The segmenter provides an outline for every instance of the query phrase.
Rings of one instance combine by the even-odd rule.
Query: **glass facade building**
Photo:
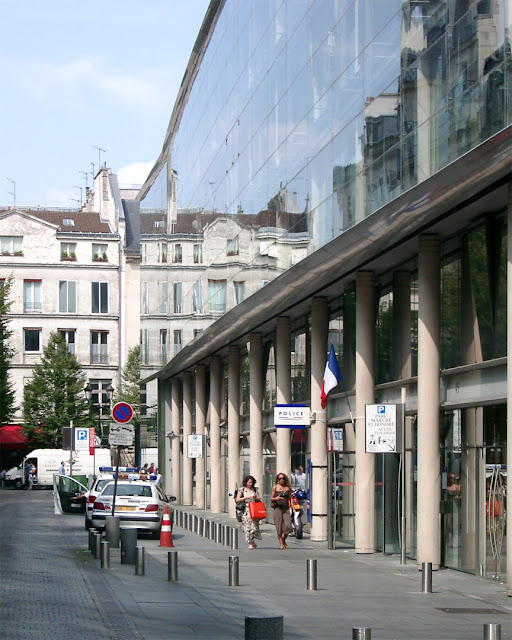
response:
[[[328,468],[335,490],[327,496],[327,535],[334,545],[366,550],[356,505],[366,504],[365,528],[371,531],[370,549],[398,553],[407,537],[407,553],[419,562],[428,554],[420,546],[422,501],[437,501],[441,543],[434,563],[501,578],[506,574],[504,501],[506,479],[507,349],[507,279],[510,203],[510,148],[512,117],[511,0],[212,0],[181,86],[160,158],[140,193],[142,258],[141,271],[142,364],[148,379],[169,385],[213,356],[221,358],[221,412],[227,422],[229,410],[229,367],[227,345],[240,347],[240,471],[254,468],[250,392],[252,331],[263,335],[262,484],[265,493],[279,458],[279,442],[269,412],[280,399],[277,318],[290,318],[290,391],[285,401],[315,405],[315,298],[327,301],[323,364],[331,342],[341,361],[346,388],[334,395],[327,412],[327,427],[344,429],[343,452],[334,452]],[[405,441],[403,454],[376,455],[367,469],[374,487],[371,499],[357,494],[364,458],[346,402],[398,403],[406,389]],[[310,465],[315,447],[313,429],[291,439],[291,467]],[[437,443],[434,499],[422,490],[422,453]],[[424,379],[438,381],[434,399],[437,431],[421,425],[430,418],[424,402]],[[361,354],[370,342],[371,384],[361,382]],[[372,304],[363,305],[365,286],[358,272],[372,273]],[[226,446],[222,485],[229,483],[227,433],[218,436]],[[437,238],[435,248],[422,244],[424,235]],[[400,516],[407,513],[407,531],[400,531]],[[159,393],[162,433],[167,429]],[[185,403],[186,384],[174,401]],[[396,495],[399,478],[405,493]],[[361,324],[370,327],[362,338]]]

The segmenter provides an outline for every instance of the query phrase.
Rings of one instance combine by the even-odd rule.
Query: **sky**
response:
[[[210,0],[9,0],[0,0],[0,21],[2,28],[0,47],[0,82],[2,97],[0,104],[0,204],[13,206],[15,193],[16,205],[78,208],[80,198],[85,199],[85,185],[92,186],[92,174],[104,161],[117,175],[121,186],[142,184],[161,151],[173,106],[194,44]]]

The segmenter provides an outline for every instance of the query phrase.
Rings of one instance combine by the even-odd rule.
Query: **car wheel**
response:
[[[14,485],[15,489],[21,489],[23,485],[21,479],[19,479],[15,481]]]

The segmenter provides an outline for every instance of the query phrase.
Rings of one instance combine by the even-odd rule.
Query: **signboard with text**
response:
[[[303,429],[310,424],[310,409],[304,405],[286,405],[275,405],[274,410],[274,426],[277,428]]]
[[[74,448],[75,451],[89,451],[90,445],[90,432],[89,428],[74,428],[75,441]]]
[[[397,405],[393,404],[366,404],[365,409],[366,441],[366,453],[397,453]]]
[[[111,423],[110,427],[109,436],[109,445],[114,446],[132,446],[134,439],[134,427],[132,423],[123,424],[115,423]]]
[[[188,458],[203,458],[203,435],[188,435],[187,443],[188,451]]]

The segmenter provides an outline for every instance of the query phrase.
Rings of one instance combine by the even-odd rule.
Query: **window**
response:
[[[201,264],[203,260],[202,253],[202,245],[200,244],[194,244],[193,247],[193,260],[194,264]]]
[[[198,337],[202,332],[202,329],[194,329],[193,332],[194,338]]]
[[[178,314],[182,313],[182,282],[174,282],[173,285],[173,313]]]
[[[236,237],[232,239],[227,241],[227,254],[228,256],[232,256],[239,255],[239,243],[238,236],[236,236]]]
[[[168,283],[163,281],[158,283],[159,295],[159,314],[167,314],[167,309],[168,287]]]
[[[193,283],[193,313],[199,314],[203,314],[203,293],[202,282],[203,281],[199,280]]]
[[[11,255],[18,254],[18,255],[22,253],[22,236],[0,236],[0,246],[2,255]]]
[[[42,280],[24,280],[24,312],[37,311],[41,311],[41,288]]]
[[[244,281],[240,281],[238,282],[234,282],[235,303],[239,304],[244,301],[245,295],[245,283]]]
[[[106,391],[112,384],[111,380],[97,380],[89,380],[88,384],[89,384],[92,390],[91,395],[91,401],[93,406],[98,412],[100,419],[103,418],[110,419],[110,394]]]
[[[141,282],[140,285],[141,290],[140,301],[140,311],[142,315],[147,315],[149,312],[149,282]]]
[[[158,262],[163,263],[167,263],[167,243],[165,242],[163,243],[158,243]]]
[[[176,355],[181,350],[182,346],[182,335],[181,330],[174,330],[173,335],[174,333],[174,355]]]
[[[146,384],[141,384],[140,387],[140,416],[146,416],[147,414],[147,388]]]
[[[210,304],[210,310],[213,312],[226,312],[226,287],[227,285],[226,280],[208,280],[208,297]]]
[[[176,263],[181,263],[182,261],[182,245],[178,243],[174,244],[173,251],[173,262]]]
[[[61,260],[76,260],[76,243],[61,242],[60,246],[61,250]]]
[[[108,331],[91,331],[91,364],[108,364]]]
[[[91,296],[92,302],[91,313],[108,313],[108,283],[102,282],[91,282]]]
[[[75,223],[73,219],[63,219],[63,226],[75,226]]]
[[[24,329],[24,352],[40,352],[40,339],[41,329]]]
[[[149,365],[149,333],[148,329],[142,329],[141,332],[141,365]]]
[[[73,330],[69,330],[59,330],[59,332],[63,338],[67,345],[70,353],[75,354],[75,344],[76,330],[72,329]]]
[[[167,363],[167,329],[161,329],[160,332],[160,356],[161,364],[163,364]]]
[[[76,294],[77,292],[77,283],[74,281],[59,281],[59,313],[77,313],[77,307],[76,302],[77,298]]]
[[[102,244],[92,243],[92,259],[96,261],[107,261],[107,254],[108,244]]]

